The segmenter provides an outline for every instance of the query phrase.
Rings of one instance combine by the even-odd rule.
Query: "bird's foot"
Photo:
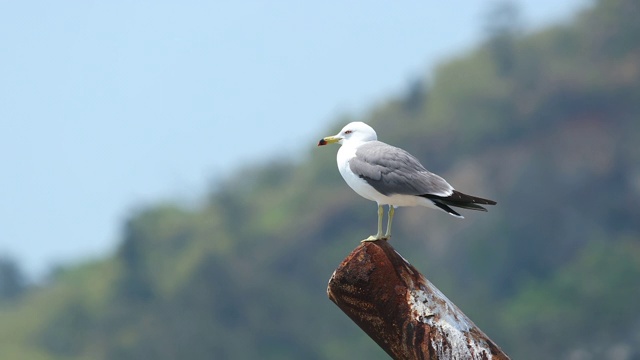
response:
[[[368,242],[372,242],[380,240],[385,240],[385,241],[389,240],[390,236],[376,236],[372,235],[367,238],[368,239],[361,240],[361,243]]]

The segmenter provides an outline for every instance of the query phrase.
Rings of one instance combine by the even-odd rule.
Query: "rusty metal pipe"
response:
[[[364,242],[344,259],[330,279],[327,291],[330,299],[394,359],[510,359],[507,355],[463,313],[432,284],[390,246],[387,241]]]

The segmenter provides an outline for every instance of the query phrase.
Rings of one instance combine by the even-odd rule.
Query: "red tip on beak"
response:
[[[318,144],[317,146],[322,146],[327,144],[327,142],[323,139],[321,139]]]

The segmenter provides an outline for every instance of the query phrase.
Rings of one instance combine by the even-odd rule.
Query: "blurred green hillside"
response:
[[[634,0],[600,0],[569,23],[522,35],[515,20],[495,23],[487,40],[469,52],[442,64],[428,78],[416,80],[405,92],[380,103],[360,118],[342,118],[318,137],[334,134],[348,121],[361,120],[373,125],[382,141],[402,146],[461,191],[499,201],[488,213],[466,213],[463,221],[430,209],[402,208],[396,212],[393,246],[421,271],[514,359],[640,359],[640,41],[640,3]],[[361,239],[376,231],[375,204],[357,196],[341,179],[335,165],[336,147],[317,148],[311,142],[305,159],[296,163],[276,159],[255,169],[247,168],[216,186],[196,209],[168,203],[141,209],[122,226],[122,239],[114,256],[57,271],[51,280],[20,295],[0,291],[0,359],[384,359],[388,357],[326,298],[326,284],[333,270]]]

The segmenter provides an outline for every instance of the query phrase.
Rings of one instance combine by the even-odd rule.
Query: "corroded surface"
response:
[[[449,300],[385,241],[362,243],[342,262],[331,277],[327,291],[330,299],[390,355],[395,359],[509,359],[498,346],[491,340]]]

